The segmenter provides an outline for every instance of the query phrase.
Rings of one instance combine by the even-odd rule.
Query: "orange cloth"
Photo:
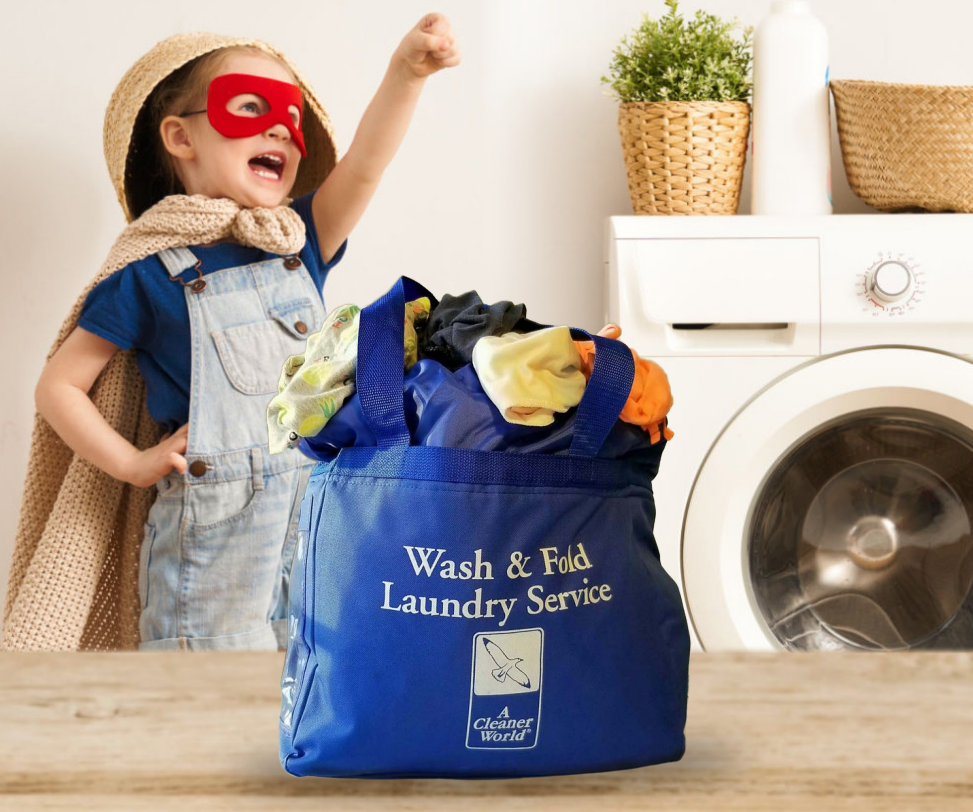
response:
[[[667,426],[665,418],[672,406],[673,400],[667,376],[660,366],[650,360],[641,358],[636,351],[629,348],[635,362],[635,375],[631,392],[619,416],[621,420],[640,426],[650,434],[650,443],[657,443],[663,434],[667,440],[672,439],[673,433]],[[582,360],[582,368],[586,381],[590,379],[595,357],[594,341],[574,341]]]

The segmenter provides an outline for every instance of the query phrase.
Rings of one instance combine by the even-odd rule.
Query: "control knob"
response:
[[[880,301],[891,303],[902,301],[908,299],[914,291],[916,282],[914,274],[908,265],[900,261],[889,260],[882,263],[869,274],[867,281],[867,291]]]

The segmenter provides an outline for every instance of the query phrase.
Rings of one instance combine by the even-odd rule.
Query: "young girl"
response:
[[[299,508],[312,462],[295,450],[270,456],[265,415],[286,357],[302,351],[307,335],[321,329],[325,313],[321,292],[328,271],[342,258],[347,236],[363,213],[404,134],[426,77],[461,60],[449,23],[443,15],[429,14],[404,36],[345,156],[336,164],[330,122],[309,86],[286,57],[265,43],[198,34],[174,36],[158,44],[121,80],[106,113],[105,144],[110,173],[130,224],[62,329],[35,390],[38,413],[5,612],[3,648],[256,649],[286,647],[287,588]]]

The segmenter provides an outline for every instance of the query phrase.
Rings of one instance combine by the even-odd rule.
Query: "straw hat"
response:
[[[111,179],[127,220],[132,220],[161,198],[162,193],[156,191],[159,177],[158,162],[148,144],[138,141],[155,136],[147,133],[135,134],[135,127],[144,103],[156,86],[171,73],[195,58],[215,50],[234,45],[253,46],[277,58],[292,71],[303,94],[308,112],[302,124],[307,154],[301,161],[291,195],[295,197],[317,188],[335,165],[337,156],[330,119],[309,84],[288,58],[275,48],[260,40],[228,37],[204,32],[178,34],[161,41],[131,67],[121,80],[110,100],[104,121],[104,151]],[[139,153],[144,151],[149,153],[139,161]]]

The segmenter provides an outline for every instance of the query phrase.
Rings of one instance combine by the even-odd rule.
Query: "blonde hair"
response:
[[[181,115],[205,107],[208,86],[228,57],[234,53],[250,53],[274,59],[293,77],[293,71],[280,60],[260,48],[250,45],[233,45],[208,52],[190,61],[173,71],[154,88],[141,107],[134,125],[131,144],[126,163],[126,181],[138,170],[144,185],[130,184],[129,205],[133,217],[137,217],[165,196],[185,193],[185,189],[176,171],[175,159],[165,148],[160,135],[160,124],[168,115]]]

